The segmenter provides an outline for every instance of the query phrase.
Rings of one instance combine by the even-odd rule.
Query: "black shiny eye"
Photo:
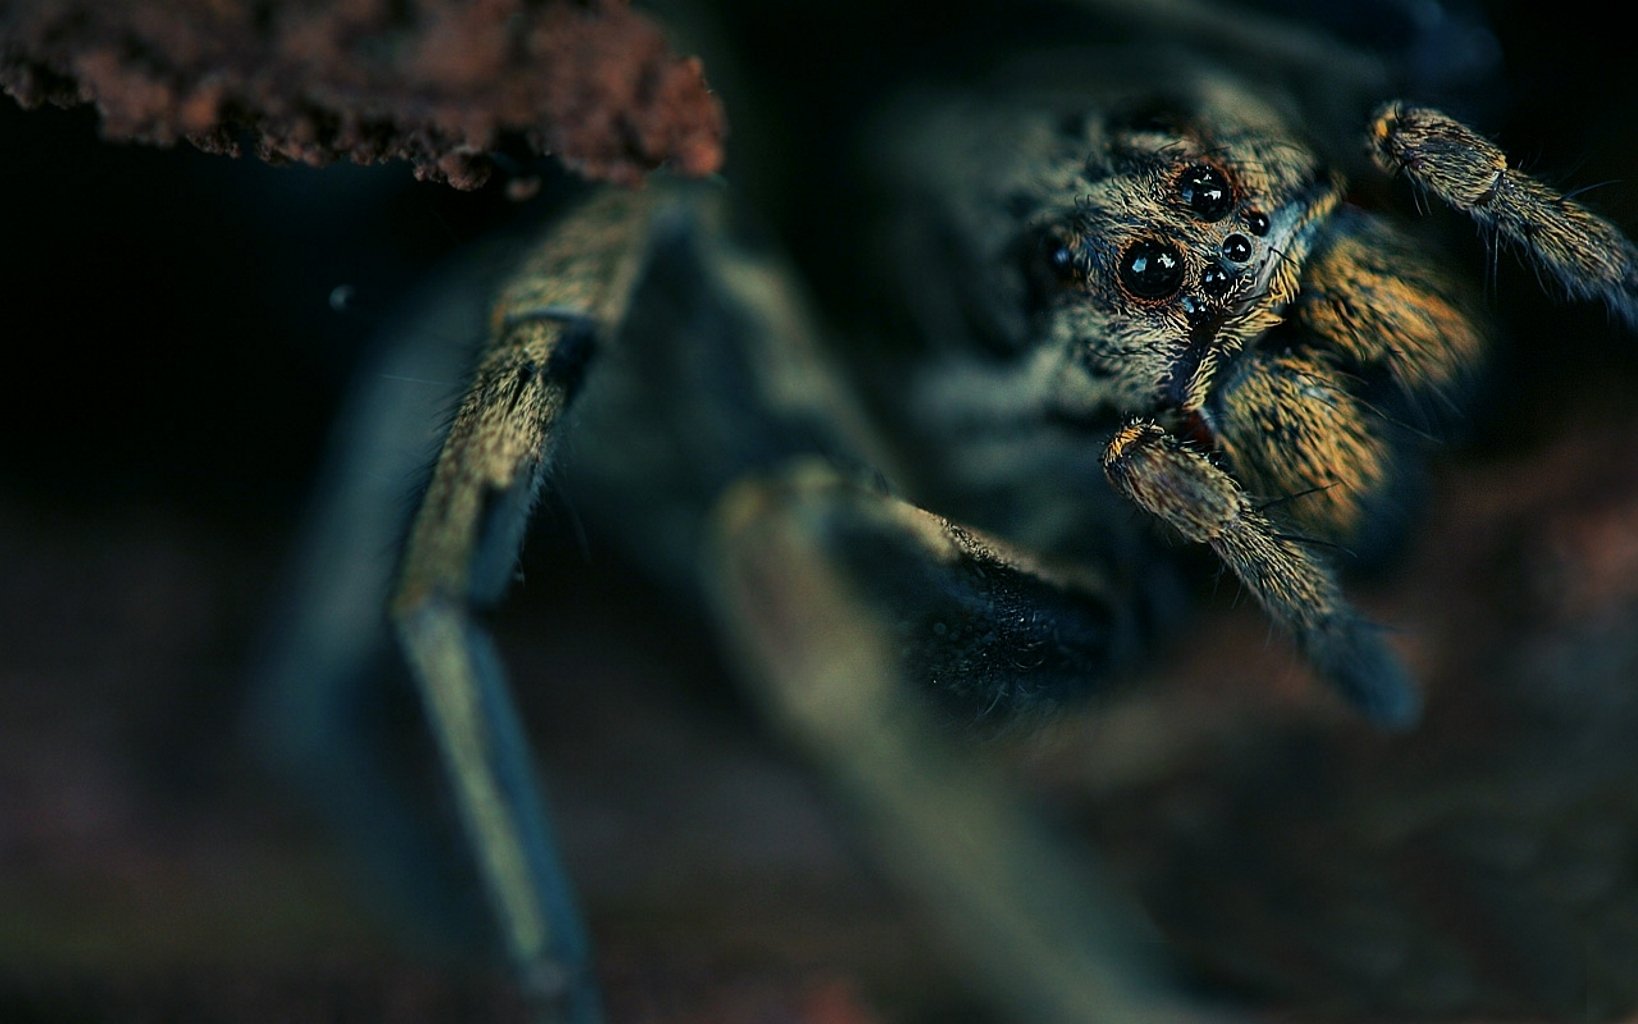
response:
[[[1260,211],[1253,211],[1247,213],[1245,218],[1248,229],[1254,234],[1260,237],[1266,235],[1270,228],[1270,222],[1268,216]]]
[[[1249,260],[1253,251],[1252,243],[1245,236],[1237,233],[1228,236],[1224,241],[1222,248],[1223,255],[1232,262],[1243,263]]]
[[[1048,227],[1032,233],[1021,240],[1021,252],[1025,281],[1031,308],[1045,308],[1054,304],[1084,283],[1086,271],[1079,243],[1073,236],[1055,227]]]
[[[1119,280],[1123,288],[1135,297],[1151,300],[1164,299],[1176,293],[1181,286],[1184,270],[1182,259],[1178,249],[1169,243],[1144,240],[1129,244],[1121,253],[1119,264]]]
[[[1233,194],[1227,178],[1217,168],[1207,164],[1197,164],[1186,169],[1179,178],[1177,183],[1178,193],[1183,203],[1202,219],[1209,222],[1220,220],[1228,214],[1233,204]]]
[[[1029,261],[1032,265],[1031,276],[1041,286],[1050,289],[1055,285],[1065,285],[1078,280],[1083,276],[1082,269],[1077,263],[1075,242],[1057,229],[1048,228],[1036,235],[1029,247]]]
[[[1068,282],[1077,276],[1073,251],[1067,242],[1054,238],[1048,238],[1043,243],[1041,257],[1049,273],[1058,280]]]
[[[1213,266],[1207,268],[1203,273],[1201,279],[1201,286],[1203,291],[1214,298],[1220,298],[1231,290],[1233,285],[1233,276],[1220,267]]]

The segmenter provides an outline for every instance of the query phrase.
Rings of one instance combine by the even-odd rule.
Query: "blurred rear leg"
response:
[[[728,493],[718,518],[717,601],[757,697],[833,783],[879,847],[884,865],[924,906],[1015,1020],[1033,1022],[1185,1022],[1203,1017],[1168,987],[1160,940],[1115,881],[1102,873],[1090,852],[1061,845],[1017,793],[951,735],[949,697],[960,715],[985,714],[982,694],[947,691],[973,682],[949,675],[955,671],[982,677],[996,700],[1022,701],[1068,686],[1087,692],[1112,683],[1121,667],[1109,658],[1121,620],[1113,596],[1090,574],[1049,572],[974,532],[896,499],[848,483],[818,462],[803,462],[779,476],[742,483]],[[945,649],[929,663],[923,638]]]

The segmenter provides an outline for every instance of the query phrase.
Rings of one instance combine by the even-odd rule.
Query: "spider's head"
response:
[[[1071,170],[1060,163],[1053,187],[1026,225],[1022,242],[1039,337],[1069,344],[1084,357],[1088,372],[1112,388],[1117,400],[1131,411],[1199,410],[1222,363],[1273,326],[1297,291],[1301,269],[1318,230],[1341,198],[1341,182],[1322,168],[1311,151],[1291,140],[1266,112],[1217,109],[1188,116],[1150,110],[1084,120],[1077,130],[1082,142]]]

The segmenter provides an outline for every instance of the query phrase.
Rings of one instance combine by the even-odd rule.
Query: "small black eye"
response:
[[[1077,276],[1073,251],[1067,243],[1058,239],[1048,239],[1043,245],[1042,257],[1049,272],[1060,281],[1068,282]]]
[[[1130,244],[1121,253],[1119,267],[1120,284],[1131,294],[1141,299],[1156,300],[1167,298],[1179,291],[1183,278],[1184,268],[1179,250],[1169,243],[1143,240]]]
[[[1076,243],[1056,229],[1045,229],[1032,241],[1029,260],[1033,265],[1031,276],[1045,287],[1068,284],[1078,280],[1082,277],[1082,268],[1077,265],[1076,252]]]
[[[1030,307],[1036,309],[1052,306],[1084,284],[1086,271],[1079,242],[1071,235],[1055,227],[1047,227],[1031,233],[1020,240],[1020,251]]]
[[[1203,291],[1214,298],[1220,298],[1231,290],[1233,283],[1233,276],[1220,267],[1214,266],[1208,268],[1202,273],[1201,286]]]
[[[1249,260],[1253,251],[1252,243],[1245,236],[1237,233],[1228,236],[1224,241],[1222,248],[1223,255],[1232,262],[1243,263]]]
[[[1245,220],[1249,230],[1259,237],[1267,235],[1270,228],[1270,222],[1268,216],[1260,211],[1251,211],[1246,214]]]
[[[1209,222],[1220,220],[1228,214],[1233,204],[1232,188],[1223,173],[1215,167],[1207,164],[1197,164],[1186,169],[1179,178],[1177,185],[1179,196],[1185,205],[1201,218]]]

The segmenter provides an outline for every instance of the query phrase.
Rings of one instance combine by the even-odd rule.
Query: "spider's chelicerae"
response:
[[[1572,298],[1602,300],[1628,324],[1638,320],[1638,252],[1612,225],[1518,169],[1482,135],[1436,109],[1393,101],[1331,138],[1346,100],[1298,95],[1269,75],[1130,48],[1035,59],[963,94],[931,91],[891,104],[868,142],[879,181],[855,187],[877,213],[858,260],[898,301],[849,345],[832,345],[782,261],[737,239],[731,187],[664,184],[594,193],[557,218],[501,289],[470,386],[458,406],[407,539],[390,606],[395,633],[420,688],[506,945],[527,981],[580,1021],[598,1014],[569,890],[556,863],[496,659],[473,612],[506,589],[535,496],[570,452],[564,480],[581,510],[618,509],[652,557],[698,588],[742,655],[754,689],[842,783],[955,931],[986,949],[988,971],[1029,1020],[1079,1020],[1095,1002],[1111,1020],[1178,1019],[1182,1007],[1159,992],[1118,897],[1063,857],[993,781],[950,754],[950,722],[1009,721],[1105,691],[1164,630],[1204,551],[1249,592],[1321,677],[1370,722],[1396,730],[1416,725],[1419,693],[1382,626],[1354,609],[1337,574],[1350,555],[1388,543],[1429,437],[1453,418],[1490,345],[1482,271],[1449,260],[1416,224],[1380,206],[1378,178],[1469,216]]]

